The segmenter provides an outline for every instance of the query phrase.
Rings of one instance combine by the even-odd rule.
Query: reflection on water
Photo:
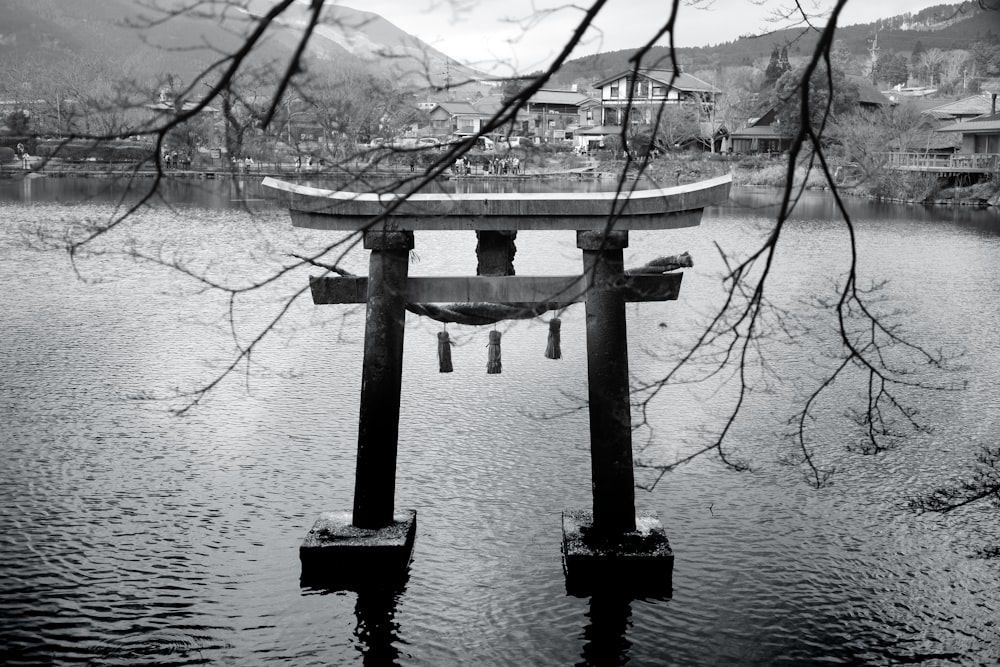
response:
[[[676,556],[671,600],[567,596],[559,552],[561,511],[590,506],[590,476],[585,409],[585,317],[578,306],[562,314],[562,360],[544,359],[547,325],[529,321],[503,326],[504,374],[486,375],[486,329],[452,326],[454,374],[437,373],[436,324],[408,316],[396,504],[421,515],[409,580],[401,592],[324,593],[299,586],[298,544],[321,511],[351,507],[364,311],[294,301],[278,330],[255,351],[251,369],[227,380],[183,418],[167,412],[180,402],[135,399],[194,389],[231,360],[233,335],[243,343],[306,284],[308,270],[297,270],[236,302],[237,330],[226,325],[228,303],[175,272],[108,255],[78,260],[79,281],[65,255],[26,248],[22,231],[39,226],[55,234],[77,221],[108,216],[120,195],[104,180],[41,178],[30,184],[0,179],[0,325],[5,360],[0,365],[0,617],[4,664],[394,664],[408,665],[721,664],[997,664],[997,564],[967,557],[982,544],[999,540],[994,509],[980,506],[950,516],[915,516],[904,509],[906,495],[967,470],[978,446],[1000,440],[1000,227],[994,212],[880,205],[847,199],[859,238],[859,267],[865,277],[888,277],[886,309],[905,308],[906,332],[921,344],[965,349],[964,368],[947,377],[967,390],[906,394],[932,429],[874,458],[851,453],[857,433],[842,414],[868,387],[850,379],[836,384],[810,432],[820,462],[837,468],[833,486],[816,491],[802,482],[798,469],[782,464],[791,447],[782,437],[794,399],[826,369],[830,323],[820,315],[808,320],[816,340],[764,346],[772,374],[748,397],[746,419],[733,433],[731,448],[754,465],[751,473],[733,473],[708,456],[670,473],[652,492],[638,491],[637,506],[660,514]],[[240,206],[257,193],[232,183],[177,183],[162,193],[172,205],[144,209],[102,247],[127,244],[243,286],[335,241],[329,234],[292,228],[282,210]],[[714,246],[746,253],[774,208],[770,193],[739,190],[730,206],[710,211],[699,228],[631,234],[626,265],[686,250],[695,258],[677,302],[628,306],[630,362],[637,382],[662,377],[672,345],[696,335],[696,316],[719,299],[718,274],[725,268]],[[800,205],[777,257],[770,299],[789,308],[829,288],[828,277],[843,271],[844,238],[828,197],[818,193]],[[718,385],[679,385],[650,403],[641,456],[669,462],[689,451],[723,419],[730,394]],[[578,273],[581,259],[572,232],[519,233],[517,263],[521,275]],[[459,275],[475,272],[474,233],[418,234],[412,274]],[[359,250],[343,259],[348,271],[364,273],[367,257]]]
[[[610,593],[592,595],[589,602],[588,621],[583,633],[584,643],[581,662],[576,663],[581,666],[593,667],[613,665],[626,665],[630,660],[630,651],[631,643],[628,638],[630,624],[632,599]]]
[[[195,206],[214,209],[227,208],[244,208],[259,209],[273,199],[273,193],[261,186],[261,177],[220,175],[216,178],[193,177],[183,178],[172,176],[156,179],[151,175],[133,179],[125,177],[91,178],[44,176],[35,175],[31,178],[0,179],[0,200],[35,201],[43,202],[56,201],[64,205],[84,203],[130,204],[146,199],[153,205]],[[571,192],[615,191],[618,184],[611,178],[575,177],[567,179],[543,179],[488,177],[440,178],[424,187],[423,192],[466,193]],[[312,187],[358,191],[379,191],[398,182],[392,177],[373,177],[358,181],[346,179],[312,177],[295,181]],[[652,183],[645,183],[643,187],[657,187]]]
[[[377,589],[358,592],[355,610],[357,625],[354,632],[357,641],[358,649],[363,657],[363,664],[373,666],[398,664],[399,652],[396,645],[399,640],[399,626],[395,619],[395,610],[397,593],[390,589]]]

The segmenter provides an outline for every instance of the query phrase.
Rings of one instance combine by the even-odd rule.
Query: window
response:
[[[652,97],[665,97],[667,92],[666,87],[664,86],[652,86]]]
[[[613,98],[618,98],[619,96],[619,87],[616,85],[612,85],[610,88],[610,97]]]
[[[628,96],[635,99],[647,98],[649,94],[649,82],[646,80],[628,80]]]
[[[975,135],[974,146],[974,153],[1000,153],[1000,135]]]

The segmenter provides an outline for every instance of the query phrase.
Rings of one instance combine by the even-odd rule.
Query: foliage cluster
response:
[[[46,140],[38,143],[36,149],[37,155],[47,158],[58,157],[68,161],[81,161],[90,159],[102,162],[139,162],[151,160],[154,156],[155,146],[152,142],[122,140],[100,141],[72,141],[66,142],[55,140]]]
[[[781,162],[755,168],[742,168],[734,170],[734,183],[738,185],[781,188],[788,182],[788,167],[782,160]],[[811,189],[816,189],[828,187],[825,176],[820,169],[810,169],[800,164],[795,168],[792,182],[795,189],[804,186]]]
[[[879,172],[860,184],[861,191],[879,199],[910,201],[925,201],[934,199],[940,187],[939,180],[936,175],[917,172],[907,172],[887,169]]]
[[[19,144],[23,146],[26,151],[31,154],[36,154],[36,149],[37,141],[36,137],[29,135],[25,136],[13,135],[0,135],[0,147],[15,149]]]
[[[857,85],[847,79],[843,71],[833,67],[820,66],[813,71],[807,82],[809,103],[807,116],[810,130],[819,136],[825,126],[832,122],[832,119],[856,109],[858,105],[859,93]],[[808,72],[803,66],[784,73],[777,81],[772,92],[772,102],[774,106],[776,120],[783,134],[790,137],[797,135],[803,120],[802,88]]]

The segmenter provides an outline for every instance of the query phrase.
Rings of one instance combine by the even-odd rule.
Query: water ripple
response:
[[[833,664],[997,664],[997,564],[966,556],[998,536],[993,508],[972,508],[961,516],[918,517],[905,510],[906,495],[967,469],[977,446],[1000,437],[1000,410],[998,234],[963,220],[926,219],[904,208],[876,220],[859,214],[863,263],[880,264],[904,277],[888,296],[905,301],[918,340],[967,347],[969,390],[917,397],[923,418],[938,429],[874,458],[855,454],[841,415],[855,388],[838,382],[813,431],[817,456],[839,468],[832,487],[814,491],[780,461],[789,450],[780,433],[801,379],[824,358],[818,350],[775,346],[770,359],[786,381],[751,396],[747,422],[733,431],[732,447],[753,461],[755,472],[736,474],[708,456],[668,474],[652,492],[639,491],[636,506],[660,513],[675,552],[674,589],[670,599],[578,598],[566,595],[559,550],[561,510],[590,507],[583,308],[564,313],[562,361],[544,360],[545,323],[520,323],[502,328],[504,374],[486,376],[485,329],[453,326],[455,373],[437,373],[436,325],[408,316],[395,505],[419,510],[415,555],[405,588],[386,595],[332,593],[299,587],[298,544],[320,511],[352,507],[364,311],[295,304],[285,323],[260,350],[249,373],[222,383],[200,407],[180,419],[166,412],[176,401],[138,400],[190,389],[218,371],[232,353],[224,300],[199,293],[175,274],[112,257],[94,258],[82,268],[97,284],[61,279],[65,257],[26,250],[18,226],[41,225],[54,232],[110,210],[98,201],[71,207],[38,201],[30,204],[1,203],[0,272],[5,362],[0,368],[0,617],[4,664],[566,665]],[[292,230],[283,212],[190,209],[177,217],[164,210],[146,211],[121,232],[146,250],[166,253],[237,283],[263,275],[291,254],[318,250],[332,241],[330,235]],[[693,335],[692,311],[704,309],[717,292],[715,241],[728,248],[749,248],[758,222],[742,208],[707,217],[701,228],[672,232],[669,246],[692,251],[698,260],[677,303],[629,306],[632,371],[643,380],[663,376],[665,344]],[[716,425],[725,413],[725,393],[716,386],[667,388],[649,407],[644,455],[665,462],[695,446],[690,437]],[[828,249],[839,233],[820,202],[789,234],[799,259],[778,268],[779,302],[807,295],[835,262]],[[581,270],[572,234],[534,233],[519,237],[518,273],[567,273]],[[421,235],[414,274],[469,274],[476,237],[471,233]],[[303,270],[246,302],[240,321],[250,330],[306,280]],[[628,251],[630,265],[665,253],[661,235],[635,233]],[[940,279],[928,285],[925,266],[949,251]],[[344,259],[348,269],[362,274],[368,264],[360,251]]]

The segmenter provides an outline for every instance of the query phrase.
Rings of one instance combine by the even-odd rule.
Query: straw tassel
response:
[[[451,346],[455,344],[450,340],[449,334],[445,331],[437,333],[438,341],[438,350],[439,372],[444,373],[449,373],[453,372],[452,358],[451,353]]]
[[[501,360],[501,346],[500,348],[501,334],[499,331],[494,330],[489,333],[487,374],[500,374],[502,369]]]
[[[553,318],[549,323],[548,343],[545,353],[545,357],[551,359],[561,359],[560,337],[561,321],[559,318]]]

